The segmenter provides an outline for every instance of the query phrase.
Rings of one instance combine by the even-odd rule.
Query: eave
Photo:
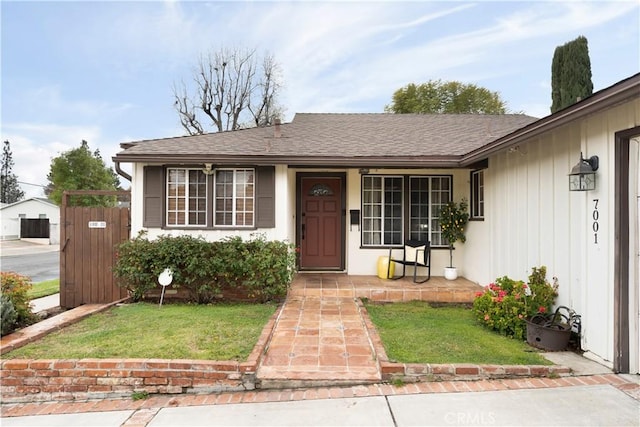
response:
[[[459,168],[461,157],[453,155],[445,156],[401,156],[353,157],[319,156],[259,156],[235,155],[206,156],[193,154],[173,155],[166,154],[148,155],[129,155],[125,152],[113,157],[114,162],[129,163],[172,164],[192,164],[213,163],[217,165],[287,165],[291,167],[337,167],[350,168],[357,167],[380,168]]]
[[[635,98],[640,98],[640,73],[600,91],[582,101],[539,120],[516,131],[470,152],[462,157],[460,165],[464,167],[486,158],[499,151],[504,150],[524,142],[549,131],[605,109],[615,106]]]

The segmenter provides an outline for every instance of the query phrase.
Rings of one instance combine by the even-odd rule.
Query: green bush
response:
[[[280,241],[266,241],[262,236],[246,243],[247,256],[246,261],[249,266],[245,269],[249,274],[245,279],[244,284],[250,291],[249,295],[263,301],[271,300],[286,296],[288,287],[292,280],[295,269],[296,254],[291,245]]]
[[[504,335],[519,339],[524,339],[526,335],[526,320],[536,314],[550,311],[558,294],[556,278],[552,286],[546,279],[546,267],[543,266],[539,268],[533,267],[527,284],[522,281],[516,281],[505,276],[486,286],[483,291],[477,293],[473,305],[473,311],[477,320],[490,329],[495,330]]]
[[[17,318],[17,314],[11,301],[8,296],[2,295],[0,298],[0,334],[4,336],[9,333],[14,329],[16,322]]]
[[[207,242],[202,237],[182,236],[161,236],[151,242],[143,233],[136,238],[120,245],[118,249],[118,258],[114,271],[119,280],[120,285],[126,287],[134,300],[141,300],[148,291],[155,288],[158,275],[167,267],[173,271],[173,286],[186,289],[192,301],[200,303],[208,303],[218,299],[227,290],[235,290],[246,293],[250,298],[263,302],[284,297],[292,280],[295,264],[295,253],[291,245],[278,241],[267,241],[263,236],[259,235],[245,242],[239,237],[230,237],[214,242]]]
[[[136,302],[142,300],[146,292],[157,286],[157,278],[164,268],[160,264],[157,255],[157,250],[158,246],[147,239],[145,233],[142,232],[135,238],[120,244],[116,252],[117,261],[112,271],[119,280],[119,285],[127,289],[132,299]]]
[[[36,317],[32,312],[28,296],[28,292],[32,285],[30,278],[13,272],[2,272],[0,275],[2,296],[7,298],[11,303],[16,314],[16,318],[12,325],[11,330],[21,327],[28,326],[36,321]],[[4,334],[4,326],[3,331]]]

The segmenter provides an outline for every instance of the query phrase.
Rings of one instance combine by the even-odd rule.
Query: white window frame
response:
[[[213,219],[215,227],[228,228],[254,228],[256,221],[256,168],[219,168],[215,170],[214,177]],[[232,194],[229,196],[225,195],[221,196],[219,193],[219,185],[218,180],[219,172],[229,172],[233,172],[232,187]],[[218,201],[231,198],[231,224],[222,224],[218,222]],[[244,196],[238,194],[238,174],[241,173],[251,173],[253,177],[251,184],[252,190],[250,197]],[[246,201],[251,200],[251,209],[246,209],[242,211],[237,209],[238,203],[241,198]],[[251,223],[238,224],[238,215],[244,214],[251,214]]]
[[[471,219],[482,220],[484,219],[484,189],[485,185],[484,168],[479,170],[473,171],[471,173]]]
[[[396,246],[402,245],[407,235],[411,239],[418,238],[429,240],[434,247],[447,247],[446,242],[442,241],[439,225],[440,207],[452,200],[453,196],[453,177],[449,175],[363,175],[361,191],[361,246],[370,248]],[[397,178],[402,179],[401,202],[402,213],[401,218],[401,238],[399,242],[390,242],[384,238],[389,234],[385,232],[385,186],[384,179]],[[427,180],[428,203],[426,216],[412,217],[412,188],[415,184],[416,179]],[[370,190],[365,187],[365,180],[376,178],[381,178],[380,194],[379,199],[365,196],[365,192]],[[448,189],[435,188],[434,183],[436,179],[448,181]],[[375,210],[369,207],[375,205],[380,207],[380,215],[369,214]],[[377,233],[379,237],[366,239],[366,233],[372,234]],[[380,230],[375,229],[373,221],[379,221]],[[419,220],[418,229],[414,226],[414,220]],[[404,185],[408,180],[408,186]]]
[[[432,247],[446,247],[447,243],[442,240],[439,217],[441,207],[452,200],[453,192],[453,178],[449,175],[411,175],[409,178],[409,194],[408,203],[409,215],[408,219],[409,223],[409,238],[420,240],[428,240]],[[412,217],[412,210],[413,204],[411,199],[415,181],[415,180],[427,180],[427,190],[428,196],[427,217]],[[448,183],[448,189],[439,188],[435,188],[434,183],[436,179],[441,181],[446,180]],[[418,218],[421,220],[419,229],[413,226],[413,222],[414,218]]]
[[[166,189],[166,205],[165,209],[166,217],[165,221],[166,227],[189,227],[187,228],[206,227],[208,224],[209,190],[209,181],[201,169],[193,168],[167,168]],[[190,203],[190,199],[194,199],[198,204],[198,199],[204,198],[198,194],[194,195],[190,194],[190,171],[198,171],[204,179],[205,187],[204,193],[205,207],[204,211],[197,208],[193,210],[189,209]],[[184,172],[184,186],[185,188],[183,196],[177,195],[173,195],[170,190],[172,184],[177,182],[171,180],[172,171]],[[180,213],[184,214],[184,222],[180,222],[170,223],[170,213],[175,213],[177,219]],[[204,223],[198,223],[197,218],[199,213],[204,213]],[[170,199],[176,199],[176,209],[170,209]],[[195,223],[191,223],[190,218],[190,213],[196,213],[196,219]],[[179,209],[179,199],[183,199],[184,209]]]
[[[363,247],[380,247],[397,245],[401,245],[404,240],[404,218],[405,214],[404,207],[405,202],[404,185],[404,176],[394,175],[364,175],[362,181],[362,189],[361,193],[362,201],[362,226],[361,241]],[[401,222],[400,230],[389,229],[384,225],[395,218],[386,216],[386,208],[393,208],[385,198],[385,181],[392,179],[399,179],[401,183],[401,188],[400,192],[401,200],[400,202],[401,210],[400,218]],[[365,189],[365,181],[374,179],[381,179],[381,185],[379,191],[379,200],[373,200],[373,190]],[[399,242],[395,242],[386,240],[390,235],[400,233],[400,237]],[[365,191],[372,191],[372,196],[370,201],[365,196]],[[379,229],[375,229],[373,226],[375,222],[379,223]],[[380,214],[378,215],[373,212],[378,206]],[[369,209],[372,214],[367,214]],[[364,237],[368,234],[369,238]]]

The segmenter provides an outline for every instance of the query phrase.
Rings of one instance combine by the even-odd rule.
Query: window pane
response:
[[[215,221],[216,225],[244,226],[253,226],[254,196],[254,178],[255,174],[253,169],[237,169],[233,170],[219,170],[216,172],[215,199]]]
[[[364,176],[363,180],[362,209],[362,245],[396,244],[398,240],[402,241],[403,183],[403,178],[391,176]]]
[[[424,176],[410,177],[410,215],[409,222],[410,237],[422,240],[429,240],[432,246],[441,246],[445,244],[441,239],[439,223],[439,216],[442,205],[448,202],[451,197],[451,177]]]
[[[167,178],[167,225],[206,225],[207,189],[207,177],[198,169],[168,169]]]

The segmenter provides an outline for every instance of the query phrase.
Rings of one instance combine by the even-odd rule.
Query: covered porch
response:
[[[395,302],[416,300],[440,303],[460,303],[469,304],[473,302],[476,292],[483,291],[483,287],[462,277],[452,281],[439,276],[433,276],[427,282],[420,284],[413,283],[411,276],[397,280],[381,279],[376,276],[362,275],[349,275],[345,273],[299,273],[295,275],[288,296],[301,297],[329,297],[352,298],[366,298],[373,301],[386,302]]]

